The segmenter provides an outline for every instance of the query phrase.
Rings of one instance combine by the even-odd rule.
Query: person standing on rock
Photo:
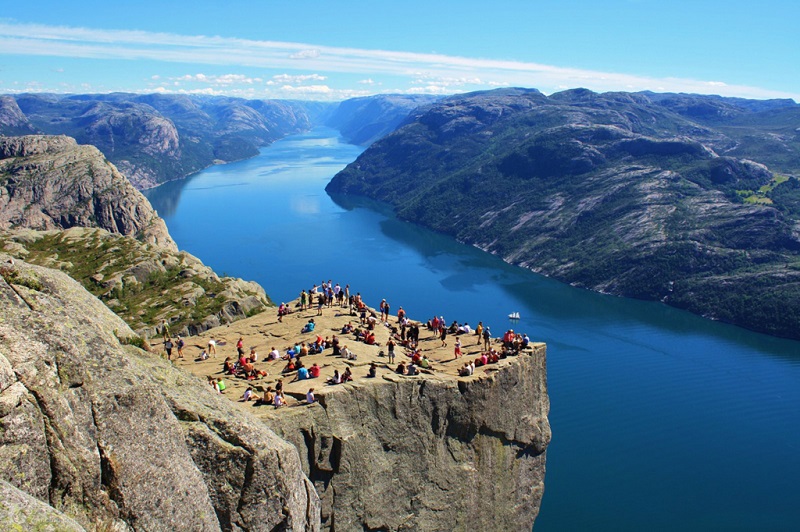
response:
[[[461,349],[461,341],[459,337],[457,337],[456,340],[454,350],[454,358],[457,359],[462,356]]]
[[[184,349],[185,343],[181,336],[179,335],[177,339],[177,350],[178,358],[184,358],[183,347]]]
[[[393,364],[395,359],[395,344],[394,339],[390,337],[386,344],[388,353],[388,360],[389,364]]]
[[[304,310],[307,308],[308,304],[308,295],[305,290],[304,288],[301,292],[300,297],[300,310]]]
[[[171,338],[167,338],[164,343],[164,347],[166,351],[168,360],[172,360],[171,359],[172,352],[174,345],[172,341]]]
[[[489,350],[490,346],[491,337],[491,333],[489,328],[488,326],[484,328],[483,332],[484,348],[485,350]]]
[[[216,355],[216,343],[215,338],[211,337],[208,342],[208,348],[207,350],[209,355]]]
[[[482,321],[479,321],[479,322],[475,330],[475,333],[477,337],[477,340],[476,345],[480,345],[481,342],[483,338],[483,326]]]
[[[171,337],[168,323],[166,319],[162,319],[161,330],[162,328],[162,336],[164,341],[166,341]]]

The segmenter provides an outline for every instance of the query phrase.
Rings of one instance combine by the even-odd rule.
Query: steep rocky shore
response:
[[[622,296],[661,301],[712,318],[783,337],[800,338],[800,136],[794,124],[800,107],[790,100],[761,102],[705,96],[622,93],[597,94],[581,88],[549,95],[526,89],[503,89],[448,97],[413,112],[404,125],[372,145],[330,182],[326,189],[331,194],[364,196],[390,204],[398,217],[439,231],[518,265],[580,287]]]

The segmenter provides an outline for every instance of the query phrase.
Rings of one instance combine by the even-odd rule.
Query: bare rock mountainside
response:
[[[16,261],[0,253],[0,471],[2,491],[17,494],[0,503],[0,514],[31,524],[46,514],[32,514],[29,501],[7,485],[47,504],[89,530],[316,530],[319,526],[319,497],[304,473],[296,449],[259,423],[240,412],[227,398],[213,394],[203,382],[171,366],[167,361],[125,343],[134,334],[127,324],[64,273]]]
[[[95,147],[78,145],[74,139],[62,136],[32,136],[0,137],[0,229],[20,227],[42,230],[76,227],[98,227],[113,233],[132,236],[145,242],[176,250],[176,246],[169,235],[165,224],[142,195],[130,183]]]
[[[340,387],[322,395],[319,404],[282,409],[266,420],[249,413],[196,378],[160,358],[128,344],[133,332],[122,320],[65,274],[0,255],[0,492],[11,494],[0,503],[0,517],[10,522],[69,530],[334,530],[530,530],[541,502],[546,448],[550,438],[544,355],[518,357],[504,368],[465,380],[434,377],[388,378]]]
[[[261,286],[255,283],[217,275],[197,258],[178,250],[161,219],[148,202],[95,147],[77,145],[73,138],[54,136],[25,136],[21,137],[0,137],[0,249],[33,263],[61,269],[80,282],[122,317],[141,335],[151,337],[165,318],[173,334],[192,334],[263,311],[273,305]]]
[[[400,218],[424,225],[499,256],[510,262],[579,286],[606,293],[659,301],[706,316],[779,336],[800,337],[800,106],[790,100],[759,101],[683,94],[622,93],[597,94],[580,88],[546,96],[535,90],[505,89],[453,96],[414,111],[398,130],[374,143],[327,185],[330,194],[361,195],[392,204]]]

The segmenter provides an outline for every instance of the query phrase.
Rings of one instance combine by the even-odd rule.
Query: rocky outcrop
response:
[[[46,532],[82,532],[86,530],[72,519],[48,505],[4,481],[0,481],[0,521],[6,530],[18,530],[22,531],[31,530]]]
[[[208,329],[260,313],[273,305],[262,287],[256,283],[229,277],[220,277],[210,268],[189,253],[141,242],[132,237],[109,233],[103,229],[75,227],[67,230],[37,231],[26,229],[0,231],[0,249],[15,257],[36,264],[62,270],[81,283],[123,319],[141,336],[148,338],[160,335],[161,320],[167,320],[171,333],[186,336],[198,334]]]
[[[17,104],[16,100],[10,96],[0,96],[0,133],[10,135],[24,135],[37,133],[36,129],[28,120]]]
[[[20,227],[42,230],[76,227],[98,227],[113,233],[135,237],[141,241],[177,250],[163,222],[147,201],[114,166],[94,146],[81,146],[68,137],[39,136],[0,137],[0,230]]]
[[[282,412],[268,421],[271,428],[298,447],[305,472],[313,482],[322,500],[322,524],[330,530],[530,530],[538,512],[544,487],[545,451],[551,436],[547,415],[549,410],[546,381],[545,347],[541,344],[532,355],[522,355],[502,367],[473,380],[461,380],[425,375],[421,377],[386,375],[381,381],[348,385],[324,395],[314,407]]]
[[[130,345],[135,333],[119,318],[65,274],[18,261],[0,253],[0,474],[0,480],[43,502],[88,529],[121,530],[316,530],[319,525],[319,498],[303,472],[296,450],[193,376],[185,374],[159,358]],[[20,508],[30,499],[16,496],[14,501],[3,497],[2,512],[31,516],[31,512]],[[17,493],[3,484],[3,492]]]

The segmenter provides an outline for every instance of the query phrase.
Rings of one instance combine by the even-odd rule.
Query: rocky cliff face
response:
[[[387,376],[380,382],[349,386],[324,395],[317,407],[281,413],[268,421],[270,426],[299,449],[304,471],[313,482],[322,500],[322,526],[331,530],[530,530],[538,513],[544,487],[545,451],[550,439],[544,346],[539,346],[532,356],[522,355],[508,365],[475,380],[461,381],[427,375],[422,378]]]
[[[0,253],[0,481],[0,489],[15,496],[3,499],[0,510],[30,524],[30,501],[12,488],[46,503],[88,529],[116,530],[316,530],[319,525],[319,498],[303,472],[296,450],[194,377],[181,372],[159,358],[126,344],[134,332],[118,317],[63,273],[15,261]],[[68,530],[70,523],[55,515],[51,521]]]
[[[0,133],[11,135],[23,135],[37,133],[36,129],[28,120],[17,104],[16,100],[10,96],[0,96]]]
[[[147,201],[113,165],[93,146],[80,146],[72,138],[47,136],[23,136],[19,137],[0,137],[0,229],[23,227],[42,230],[80,226],[87,227],[99,227],[113,233],[131,236],[143,241],[175,250],[176,246],[169,235],[165,225]]]

